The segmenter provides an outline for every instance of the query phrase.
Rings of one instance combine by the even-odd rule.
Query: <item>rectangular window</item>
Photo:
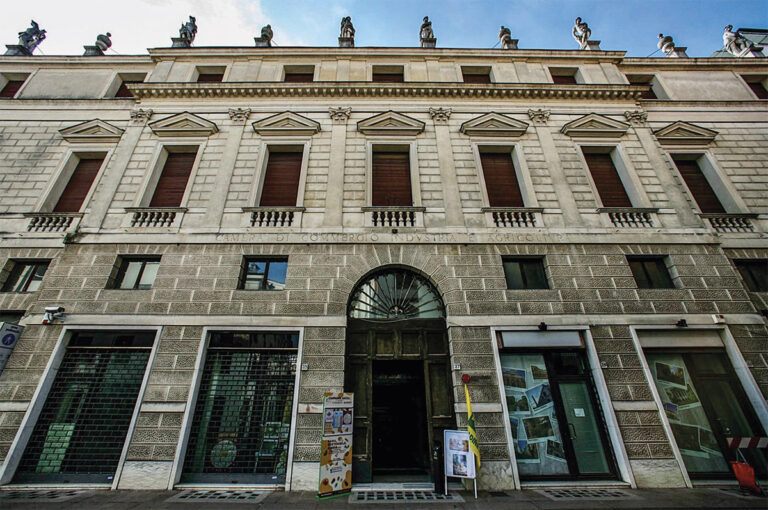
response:
[[[198,74],[197,81],[199,83],[222,82],[224,76],[223,72],[201,72]]]
[[[728,462],[737,460],[736,450],[728,448],[725,437],[765,437],[765,432],[760,425],[731,364],[725,352],[717,349],[702,349],[698,351],[676,352],[664,349],[655,349],[646,351],[646,358],[673,434],[689,475],[693,478],[712,478],[721,479],[732,474]],[[765,451],[756,448],[739,450],[760,477],[765,477],[768,472]]]
[[[748,289],[753,292],[768,292],[768,259],[748,259],[744,260],[733,260],[734,264],[741,275]]]
[[[97,158],[81,158],[73,172],[53,211],[54,212],[79,212],[87,195],[91,188],[96,176],[104,161],[104,157]]]
[[[259,202],[259,206],[278,207],[296,207],[303,155],[302,151],[278,152],[287,149],[282,147],[270,147],[269,150],[267,166]]]
[[[463,80],[466,83],[491,83],[490,68],[488,67],[463,67],[461,68]]]
[[[196,156],[196,152],[172,152],[167,154],[167,158],[160,176],[152,198],[148,207],[180,207],[188,182]]]
[[[284,79],[285,82],[314,82],[314,66],[285,66],[284,71],[285,72]]]
[[[582,149],[586,161],[594,182],[603,207],[630,208],[632,204],[612,159],[611,154],[607,153],[601,153],[587,152]]]
[[[0,98],[13,98],[17,93],[23,85],[25,80],[8,80],[5,85],[0,92]]]
[[[693,197],[701,212],[707,214],[716,214],[725,213],[725,209],[712,188],[708,180],[702,171],[697,160],[687,155],[673,155],[672,158],[685,183]]]
[[[503,267],[508,289],[545,289],[549,288],[544,267],[544,260],[542,257],[514,258],[505,258],[503,260]]]
[[[652,87],[653,83],[654,77],[653,75],[636,75],[628,74],[626,76],[628,80],[631,85],[643,85]],[[659,99],[651,87],[649,90],[643,92],[640,99]]]
[[[521,479],[561,478],[566,479],[589,477],[611,478],[615,476],[607,432],[597,399],[587,360],[583,350],[549,350],[534,352],[505,349],[499,355],[508,415],[518,469]],[[516,340],[515,332],[506,332],[512,341]],[[537,334],[529,332],[519,332],[526,334]]]
[[[742,76],[742,78],[746,83],[758,99],[762,99],[763,100],[768,99],[768,92],[764,84],[765,76]]]
[[[404,70],[402,66],[373,66],[372,77],[372,82],[385,82],[400,83],[404,82]]]
[[[638,288],[643,289],[668,288],[675,288],[665,263],[664,257],[632,257],[628,256],[627,260]]]
[[[549,68],[549,72],[552,78],[554,84],[577,84],[576,76],[577,70],[572,68]]]
[[[118,257],[116,268],[116,273],[110,288],[126,290],[142,290],[151,289],[159,268],[161,257]]]
[[[285,287],[288,258],[279,259],[259,258],[252,258],[246,257],[243,261],[239,288],[246,290],[283,290]]]
[[[492,153],[486,152],[481,152],[480,156],[483,174],[490,207],[524,207],[524,202],[511,155],[509,152]]]
[[[42,279],[49,265],[50,261],[25,261],[11,260],[10,273],[2,288],[2,292],[15,292],[19,293],[26,292],[33,292],[39,289]]]
[[[413,202],[411,186],[410,161],[408,152],[391,152],[374,150],[372,157],[372,206],[412,206]]]

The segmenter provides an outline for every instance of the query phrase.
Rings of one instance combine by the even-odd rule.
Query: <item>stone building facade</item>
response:
[[[359,483],[387,480],[387,473],[430,481],[426,457],[444,429],[467,426],[462,375],[467,374],[480,443],[479,487],[494,490],[518,488],[539,480],[611,482],[636,487],[683,487],[729,477],[722,439],[729,434],[764,435],[768,424],[768,355],[766,269],[768,254],[768,103],[757,95],[766,87],[768,68],[760,58],[629,58],[619,51],[424,49],[420,48],[201,48],[156,48],[141,56],[0,57],[0,88],[17,87],[11,96],[0,100],[0,280],[2,317],[26,328],[0,376],[0,483],[102,483],[117,488],[171,488],[179,484],[274,485],[297,491],[317,489],[324,392],[356,392],[355,452]],[[271,167],[281,154],[297,154],[295,204],[266,205],[266,190],[282,167]],[[394,416],[403,434],[421,437],[403,444],[384,434],[394,409],[380,395],[393,390],[408,411]],[[377,187],[405,181],[411,202],[377,200]],[[388,305],[381,311],[367,292],[399,295],[412,312]],[[91,452],[76,439],[85,431],[112,437]],[[381,450],[406,445],[421,452],[410,459],[387,459]],[[239,386],[219,367],[242,360],[246,380]],[[180,190],[171,183],[171,161],[189,162]],[[227,384],[239,406],[231,410],[213,395]],[[408,293],[414,285],[436,299],[434,310]],[[518,204],[499,205],[511,181],[517,186]],[[387,173],[386,158],[405,161],[405,174]],[[726,417],[742,427],[717,424],[728,402],[739,408]],[[97,162],[76,193],[71,190],[89,160]],[[403,386],[428,388],[413,403],[404,396]],[[63,307],[65,316],[46,321],[46,307]],[[113,403],[99,401],[92,392],[121,394]],[[164,186],[181,196],[177,203],[156,191]],[[60,204],[73,192],[74,211]],[[244,417],[251,408],[271,418]]]

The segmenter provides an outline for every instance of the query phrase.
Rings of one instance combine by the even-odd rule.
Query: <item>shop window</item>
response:
[[[503,266],[508,289],[545,289],[549,288],[544,267],[544,261],[543,257],[510,258],[506,257],[503,260]]]
[[[533,352],[504,348],[500,354],[500,364],[509,420],[518,470],[522,480],[592,478],[615,478],[615,464],[585,355],[582,349],[574,350],[549,349]],[[579,339],[576,332],[503,332],[504,345],[522,343],[529,339],[540,345],[559,340],[565,334]],[[553,334],[559,338],[548,339]]]
[[[768,292],[768,259],[749,259],[745,260],[733,260],[734,264],[742,277],[748,289],[753,292]]]
[[[611,152],[605,152],[606,148],[592,148],[582,147],[582,151],[599,197],[603,207],[612,208],[632,208],[632,203],[621,178],[614,163]]]
[[[407,147],[395,147],[391,151],[375,147],[372,154],[372,206],[413,206],[411,182],[410,156]]]
[[[578,84],[577,77],[578,70],[573,68],[556,68],[552,67],[554,68],[549,68],[549,72],[551,76],[552,80],[554,84]]]
[[[296,206],[303,159],[303,147],[281,146],[270,146],[268,150],[268,159],[259,202],[259,206],[272,207],[291,207]]]
[[[712,349],[708,350],[676,352],[662,349],[646,350],[646,358],[673,434],[689,475],[693,478],[710,478],[721,479],[732,475],[728,461],[736,461],[736,451],[728,447],[724,438],[766,436],[724,351]],[[741,453],[755,470],[758,477],[763,478],[768,474],[768,464],[764,450],[754,449],[741,449]]]
[[[110,288],[126,290],[142,290],[151,289],[157,274],[159,268],[161,257],[118,257],[117,261],[115,274],[109,287]]]
[[[297,358],[298,332],[285,332],[213,331],[210,336],[191,425],[181,481],[189,483],[258,484],[283,484],[286,475]]]
[[[170,152],[166,154],[166,159],[150,202],[149,207],[179,207],[182,202],[197,154],[195,146],[193,152]]]
[[[71,175],[67,184],[59,198],[58,202],[53,209],[53,212],[79,212],[83,204],[104,161],[104,156],[92,158],[83,157],[79,159],[77,165]]]
[[[764,100],[768,98],[768,91],[765,84],[766,80],[766,76],[742,76],[742,78],[752,91],[758,99]]]
[[[524,207],[523,197],[510,151],[500,152],[487,152],[481,149],[480,158],[484,179],[490,207]]]
[[[643,289],[655,289],[676,288],[670,275],[665,262],[665,257],[653,257],[639,256],[641,257],[628,256],[627,260],[638,288]]]
[[[709,180],[702,171],[699,161],[700,155],[680,154],[674,154],[672,157],[673,161],[693,198],[702,213],[709,214],[721,214],[726,212],[725,208],[714,190]]]
[[[246,290],[283,290],[285,287],[288,259],[286,258],[255,258],[245,257],[243,260],[239,288]]]
[[[304,82],[314,82],[314,66],[285,66],[284,71],[284,82],[291,82],[295,83]]]
[[[373,66],[372,71],[372,82],[379,82],[400,83],[404,82],[404,70],[403,66]]]
[[[37,291],[39,288],[44,275],[49,265],[50,261],[34,261],[12,260],[10,262],[9,274],[2,288],[2,292],[15,292],[20,293]]]
[[[486,66],[477,66],[473,67],[469,66],[462,66],[461,70],[464,83],[491,83],[491,68]]]

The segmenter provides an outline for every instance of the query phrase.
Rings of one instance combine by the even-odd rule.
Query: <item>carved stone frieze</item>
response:
[[[130,117],[133,122],[139,124],[145,124],[151,117],[154,110],[148,109],[135,108],[130,111]]]
[[[242,123],[246,122],[251,112],[251,108],[229,108],[228,112],[230,119],[237,122],[242,122]]]
[[[429,112],[432,118],[435,123],[447,123],[450,117],[452,112],[452,108],[434,108],[430,107]]]
[[[535,109],[529,109],[527,113],[528,113],[529,119],[536,123],[542,123],[542,124],[547,122],[551,113],[550,110],[539,109],[533,110]]]
[[[352,109],[349,107],[329,107],[329,114],[334,123],[346,123],[348,120]]]
[[[647,121],[648,113],[640,110],[636,110],[634,111],[625,111],[624,114],[625,118],[631,123],[643,124]]]

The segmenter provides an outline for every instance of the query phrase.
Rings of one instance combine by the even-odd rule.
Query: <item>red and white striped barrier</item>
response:
[[[735,449],[758,448],[768,448],[768,437],[725,437],[726,441],[729,448]]]

